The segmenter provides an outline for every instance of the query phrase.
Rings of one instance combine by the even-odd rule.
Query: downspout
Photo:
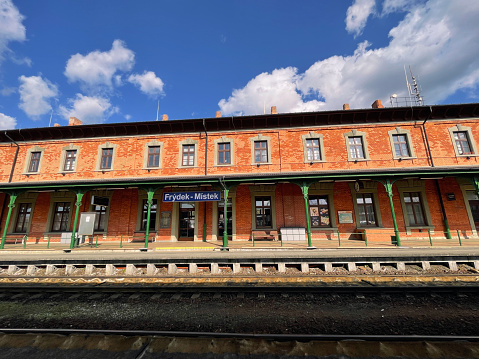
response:
[[[205,144],[205,166],[204,173],[205,171],[205,176],[207,176],[207,161],[208,155],[207,157],[208,149],[208,134],[206,129],[205,120],[204,118],[203,121],[203,125],[206,137]],[[203,233],[203,242],[206,242],[207,228],[206,218],[207,214],[207,204],[205,200],[204,205],[204,214]]]
[[[16,142],[8,135],[6,131],[5,132],[5,136],[12,142],[17,146],[13,162],[10,175],[9,178],[8,183],[12,183],[11,182],[13,175],[17,159],[19,150],[19,146],[17,142]]]
[[[448,222],[445,209],[441,191],[438,179],[435,179],[435,183],[437,192],[438,193],[441,210],[442,216],[443,216],[443,220],[446,230],[446,238],[448,239],[452,239]],[[433,159],[431,150],[428,139],[427,132],[425,126],[425,124],[432,114],[432,108],[430,105],[429,110],[430,108],[430,112],[429,114],[422,124],[422,126],[424,133],[426,141],[426,144],[430,160],[431,160],[431,167],[435,167]]]

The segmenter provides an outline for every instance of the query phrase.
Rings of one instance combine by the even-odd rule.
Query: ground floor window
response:
[[[54,211],[52,227],[52,232],[58,232],[67,231],[68,229],[67,227],[69,222],[70,206],[70,202],[56,202],[55,204]]]
[[[21,203],[19,206],[17,219],[15,227],[15,232],[18,233],[26,233],[27,231],[30,220],[31,214],[32,205],[29,203]]]
[[[271,196],[256,196],[255,199],[255,210],[256,224],[256,228],[272,228],[272,215]]]
[[[418,192],[404,192],[403,196],[409,223],[410,226],[416,226],[425,225],[423,206],[420,193]]]
[[[153,198],[152,203],[150,210],[150,217],[149,230],[151,231],[156,229],[157,206],[157,200]],[[141,230],[146,231],[147,224],[148,210],[148,201],[149,200],[145,199],[143,200],[142,211]]]
[[[312,227],[331,227],[330,217],[330,213],[328,199],[327,195],[315,195],[309,196],[309,200],[310,222]]]
[[[105,229],[106,216],[107,210],[107,206],[97,205],[96,204],[92,210],[96,213],[95,220],[94,230],[97,231],[104,231]]]
[[[361,227],[372,226],[376,226],[376,218],[373,198],[373,194],[369,193],[358,193],[356,196],[359,219],[359,224]]]

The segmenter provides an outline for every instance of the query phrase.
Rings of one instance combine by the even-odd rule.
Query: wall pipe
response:
[[[17,146],[13,162],[10,175],[9,178],[8,183],[11,183],[15,167],[17,160],[19,150],[19,146],[18,143],[13,140],[7,133],[7,131],[5,131],[5,135],[11,142]]]
[[[205,171],[205,176],[207,176],[207,161],[208,155],[207,157],[208,149],[208,134],[206,128],[205,119],[203,119],[203,125],[206,137],[205,142],[205,166],[204,173]],[[207,228],[207,223],[206,219],[207,213],[207,204],[205,200],[204,205],[204,214],[203,233],[203,242],[206,242]]]

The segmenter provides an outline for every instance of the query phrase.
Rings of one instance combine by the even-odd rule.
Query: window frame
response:
[[[39,193],[31,192],[26,192],[20,195],[19,195],[15,202],[15,206],[12,215],[12,219],[9,224],[8,233],[13,234],[17,233],[28,234],[30,231],[31,226],[35,208],[36,201]],[[16,227],[18,219],[20,207],[21,204],[28,204],[31,206],[30,219],[25,232],[16,232]]]
[[[138,190],[138,204],[137,213],[136,232],[145,232],[145,229],[142,229],[143,213],[143,202],[149,198],[145,190]],[[158,189],[153,196],[153,200],[156,200],[157,205],[155,223],[155,228],[149,228],[149,233],[155,232],[157,233],[160,227],[160,216],[162,204],[161,200],[163,191]],[[150,220],[151,222],[151,217]]]
[[[477,156],[478,154],[477,148],[474,139],[471,128],[460,124],[457,124],[456,126],[448,128],[448,129],[451,139],[456,157],[470,157]],[[472,153],[466,154],[460,154],[457,145],[457,144],[453,134],[457,132],[462,132],[466,133],[466,136]]]
[[[310,222],[311,229],[331,229],[332,225],[332,223],[331,219],[332,215],[330,207],[330,203],[329,196],[326,194],[308,194],[308,207],[309,211],[308,215],[308,219]],[[311,214],[314,207],[318,208],[317,216],[320,220],[322,216],[321,217],[320,208],[322,208],[326,207],[328,212],[328,218],[329,222],[326,226],[321,224],[321,220],[319,221],[319,225],[313,225],[312,217],[313,217]],[[325,198],[327,203],[326,205],[321,205],[319,204],[319,200]],[[318,204],[313,206],[310,202],[315,199],[318,200]]]
[[[347,152],[348,160],[349,161],[353,162],[368,161],[370,160],[367,141],[366,134],[365,132],[358,131],[354,128],[352,131],[345,133],[344,134]],[[348,139],[354,137],[359,137],[361,138],[363,154],[363,158],[353,158],[351,155],[351,150],[349,141],[350,140]]]
[[[276,216],[275,185],[249,185],[251,204],[251,230],[260,230],[269,229],[274,230],[277,228],[276,221]],[[271,211],[272,219],[271,217],[272,226],[267,228],[265,227],[256,227],[256,204],[255,197],[271,197]]]
[[[410,130],[406,130],[399,127],[397,127],[393,130],[388,131],[388,134],[391,148],[393,157],[393,159],[398,160],[411,159],[415,159],[416,157],[414,150],[414,148],[410,132]],[[408,149],[409,153],[409,156],[397,156],[395,149],[394,136],[396,136],[397,135],[404,135],[406,138],[406,145]]]
[[[433,231],[435,227],[434,228],[428,204],[425,187],[425,180],[411,179],[406,180],[402,180],[395,182],[396,187],[399,193],[400,200],[404,223],[407,235],[411,234],[411,230],[422,229],[429,229]],[[407,213],[407,208],[406,204],[404,200],[404,193],[409,193],[412,192],[419,192],[422,206],[425,224],[423,225],[410,225]]]
[[[250,139],[251,149],[251,165],[268,165],[272,164],[271,160],[272,156],[271,151],[271,142],[270,137],[259,134],[259,135]],[[258,142],[263,142],[261,141],[266,141],[267,161],[265,162],[256,162],[255,151],[255,143]]]
[[[194,168],[198,166],[197,155],[198,157],[198,141],[196,140],[187,139],[179,142],[179,162],[178,167],[181,168]],[[185,145],[193,146],[194,150],[193,155],[193,165],[184,165],[183,162],[183,150]]]
[[[374,181],[361,181],[363,188],[356,192],[355,186],[355,182],[350,182],[349,185],[350,189],[353,199],[353,205],[355,216],[356,229],[373,228],[383,228],[380,203],[379,204],[378,189],[378,182]],[[369,194],[372,196],[374,209],[375,212],[376,224],[375,226],[361,226],[360,220],[359,209],[357,202],[357,194]]]
[[[74,172],[76,167],[77,157],[77,150],[75,149],[70,149],[65,151],[65,158],[63,166],[63,171],[66,172]]]
[[[149,170],[160,169],[162,168],[163,150],[164,143],[156,140],[152,141],[144,144],[144,152],[143,169]],[[159,147],[159,165],[157,166],[149,166],[149,148],[151,147]]]
[[[235,162],[234,149],[234,141],[233,139],[222,136],[222,137],[215,140],[214,141],[214,152],[215,150],[214,159],[214,166],[218,166],[222,167],[233,166]],[[219,144],[229,143],[230,147],[230,163],[219,163]]]
[[[328,204],[330,213],[330,227],[312,227],[311,225],[311,230],[315,232],[333,231],[338,231],[338,226],[336,217],[336,213],[334,201],[334,192],[335,182],[317,182],[312,184],[309,188],[308,193],[308,211],[309,209],[309,196],[327,196],[328,200]],[[310,221],[309,213],[307,215],[308,221]]]
[[[98,147],[97,159],[96,164],[95,171],[106,172],[113,171],[115,167],[114,168],[116,154],[117,150],[117,144],[107,142],[103,144],[100,144]],[[107,150],[108,149],[112,149],[111,162],[111,164],[110,168],[102,168],[103,150]]]
[[[315,163],[326,162],[325,155],[323,139],[323,135],[313,132],[309,132],[309,133],[301,136],[302,140],[303,147],[304,163]],[[315,159],[309,160],[308,157],[308,150],[307,141],[309,140],[313,140],[316,139],[319,141],[319,153],[320,157],[319,159]]]
[[[113,193],[113,191],[111,190],[96,190],[90,192],[90,212],[98,213],[95,209],[96,205],[92,203],[93,199],[93,196],[103,197],[108,198],[108,206],[106,206],[105,214],[104,227],[106,227],[102,230],[97,230],[94,224],[94,233],[106,233],[108,229],[108,225],[110,212]],[[122,190],[117,190],[120,191]]]
[[[69,232],[71,221],[72,206],[72,202],[71,202],[67,200],[63,201],[55,201],[52,210],[52,220],[50,226],[50,232],[52,233],[56,233]],[[55,220],[56,214],[58,213],[62,213],[62,217],[60,223],[60,229],[58,230],[54,230]],[[69,204],[68,211],[57,212],[57,205],[61,203],[64,207],[67,204]],[[67,215],[66,221],[63,221],[63,214]],[[65,229],[62,229],[61,226],[62,223],[65,223]]]
[[[78,163],[80,158],[80,147],[72,144],[62,148],[62,151],[60,160],[60,164],[59,173],[63,173],[64,174],[69,173],[73,173],[77,172]],[[67,151],[73,151],[75,150],[76,151],[76,155],[72,170],[65,170],[66,163],[67,157]]]
[[[41,166],[43,161],[45,149],[38,146],[35,146],[31,148],[27,150],[27,151],[23,174],[31,175],[32,174],[39,174],[41,170]],[[37,170],[35,171],[30,171],[30,166],[33,152],[34,153],[36,152],[40,152],[40,157],[38,163]]]
[[[254,212],[255,224],[255,228],[258,229],[273,229],[273,220],[272,199],[270,195],[256,195],[254,199],[254,206],[255,210]],[[257,219],[257,213],[256,213],[258,208],[262,208],[263,210],[262,217],[262,221],[263,225],[258,226]],[[269,209],[271,213],[270,225],[264,225],[265,223],[265,209]],[[263,205],[258,207],[257,204],[260,198]],[[269,206],[265,206],[266,198],[269,202]]]

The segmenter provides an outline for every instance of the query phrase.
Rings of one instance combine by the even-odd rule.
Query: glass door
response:
[[[195,203],[180,203],[179,214],[179,240],[191,241],[194,240],[195,224]]]
[[[220,241],[223,237],[225,229],[225,220],[224,203],[225,202],[222,201],[218,202],[218,238]],[[232,236],[232,204],[231,199],[227,200],[226,223],[226,229],[228,237],[231,238]]]

